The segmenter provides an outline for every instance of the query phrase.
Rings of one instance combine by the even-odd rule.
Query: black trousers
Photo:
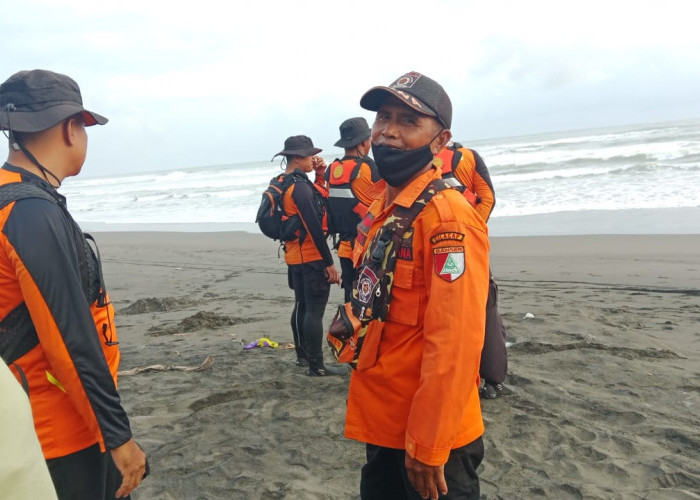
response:
[[[98,443],[88,448],[62,457],[47,460],[47,465],[57,493],[59,500],[113,500],[122,480],[121,474],[114,463],[109,452],[101,453]]]
[[[420,496],[410,483],[405,466],[405,450],[386,448],[367,444],[367,462],[362,468],[360,490],[362,500],[421,500]],[[444,473],[449,493],[438,498],[468,500],[480,498],[480,490],[478,476],[476,470],[483,459],[484,453],[483,439],[480,437],[474,441],[460,448],[451,450],[448,460],[444,468]]]
[[[322,343],[324,334],[322,321],[330,291],[330,285],[325,274],[325,267],[322,261],[313,262],[288,266],[288,272],[289,286],[294,290],[295,304],[291,318],[291,325],[298,358],[308,359],[312,368],[323,368],[323,358]]]
[[[480,368],[479,372],[481,378],[487,382],[492,384],[501,383],[505,380],[507,369],[506,331],[502,319],[498,310],[498,287],[490,272],[489,279],[489,288],[486,309],[486,325],[484,343],[481,354]]]
[[[339,258],[341,269],[341,286],[344,291],[344,302],[349,302],[352,297],[352,290],[353,284],[355,277],[355,270],[352,259],[342,257]]]

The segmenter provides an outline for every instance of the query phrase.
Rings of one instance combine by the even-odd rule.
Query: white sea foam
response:
[[[470,142],[460,141],[479,152],[487,164],[495,188],[497,201],[492,217],[600,210],[700,207],[700,121],[690,121],[669,124],[643,125]],[[111,177],[89,178],[89,167],[84,175],[66,180],[61,190],[67,197],[72,214],[79,222],[142,223],[253,223],[262,191],[272,177],[280,172],[279,164],[261,161],[252,163],[209,166]]]

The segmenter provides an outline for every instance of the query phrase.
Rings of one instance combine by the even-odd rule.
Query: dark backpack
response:
[[[268,188],[263,192],[261,202],[255,220],[263,234],[274,240],[278,240],[282,242],[292,240],[296,237],[296,231],[302,227],[301,221],[298,215],[288,217],[284,212],[282,205],[282,199],[285,192],[296,180],[300,180],[292,173],[290,174],[282,174],[271,179]]]

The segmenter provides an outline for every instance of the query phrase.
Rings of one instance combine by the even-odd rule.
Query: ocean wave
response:
[[[496,193],[497,201],[493,216],[520,215],[586,210],[611,210],[637,208],[676,208],[700,206],[700,190],[691,187],[700,185],[700,122],[695,124],[677,124],[625,127],[485,141],[468,144],[479,152],[488,166]],[[69,207],[77,220],[120,223],[195,223],[199,222],[252,223],[263,191],[272,177],[281,171],[278,164],[261,161],[97,178],[69,178],[60,189],[68,198]]]

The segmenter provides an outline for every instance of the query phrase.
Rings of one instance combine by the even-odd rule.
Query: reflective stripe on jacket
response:
[[[352,259],[352,249],[354,237],[356,233],[356,224],[364,218],[370,205],[377,197],[375,185],[379,180],[378,173],[373,161],[369,158],[360,158],[352,156],[347,156],[333,162],[328,169],[329,197],[329,216],[335,219],[339,219],[337,212],[344,212],[344,215],[356,223],[352,226],[351,234],[341,234],[341,239],[338,249],[338,257]]]

